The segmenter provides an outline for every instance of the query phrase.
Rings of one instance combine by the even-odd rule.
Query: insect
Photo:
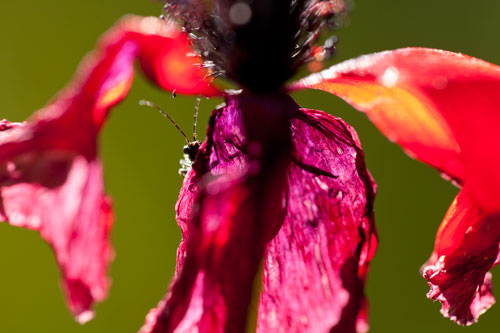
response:
[[[191,168],[195,160],[200,147],[201,143],[197,138],[197,132],[196,132],[199,109],[201,98],[197,98],[194,115],[193,130],[193,140],[191,140],[173,119],[173,118],[164,111],[156,104],[150,101],[146,100],[140,100],[139,105],[151,107],[156,109],[165,117],[171,121],[171,122],[184,137],[188,143],[183,148],[184,157],[179,162],[181,167],[178,172],[181,176],[185,177]]]

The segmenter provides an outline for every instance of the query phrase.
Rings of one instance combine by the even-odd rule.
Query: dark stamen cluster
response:
[[[315,43],[323,30],[337,30],[341,28],[350,9],[351,5],[350,0],[308,0],[300,16],[300,24],[301,28],[297,32],[295,43],[296,46],[292,55],[294,62],[295,70],[309,62],[318,60],[322,61],[331,58],[334,54],[338,40],[336,36],[332,36],[326,40],[322,46],[316,46]]]
[[[216,76],[225,75],[228,64],[227,54],[230,42],[233,38],[231,29],[222,18],[222,11],[220,1],[202,0],[165,0],[163,17],[180,22],[184,31],[189,34],[195,49],[204,61],[203,66],[211,73]]]
[[[323,28],[338,28],[340,20],[346,13],[346,0],[165,0],[164,13],[165,18],[176,20],[190,36],[194,47],[204,61],[203,66],[214,76],[224,76],[235,81],[244,87],[259,92],[277,91],[302,65],[312,61],[321,61],[333,55],[337,38],[329,38],[321,48],[314,45]]]

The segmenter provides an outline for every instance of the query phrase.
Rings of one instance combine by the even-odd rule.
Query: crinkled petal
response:
[[[497,171],[500,167],[500,143],[498,133],[500,126],[500,104],[497,99],[500,94],[500,67],[471,57],[446,51],[418,48],[409,48],[368,55],[342,63],[303,79],[292,85],[291,89],[314,88],[336,94],[358,109],[365,112],[387,137],[401,145],[409,154],[435,167],[461,183],[467,182],[476,201],[483,209],[492,212],[500,212],[500,175]]]
[[[301,110],[299,116],[292,121],[292,139],[294,161],[289,168],[287,176],[287,190],[284,194],[283,207],[286,212],[284,223],[276,237],[268,245],[264,266],[264,279],[258,314],[258,332],[367,332],[368,326],[365,315],[365,302],[363,289],[369,262],[377,245],[372,209],[375,189],[364,163],[364,157],[354,130],[342,120],[319,111]]]
[[[123,99],[128,92],[133,80],[135,59],[140,59],[148,75],[164,88],[184,93],[211,95],[218,94],[218,90],[206,81],[198,58],[188,54],[189,44],[185,35],[171,23],[155,18],[145,18],[129,16],[123,19],[100,40],[97,47],[82,63],[73,81],[44,108],[38,112],[26,123],[10,123],[4,120],[0,124],[0,164],[1,218],[11,224],[38,230],[44,239],[52,245],[63,275],[63,284],[71,311],[82,323],[92,317],[91,309],[94,301],[105,299],[109,284],[106,273],[112,254],[109,238],[112,217],[110,202],[104,195],[101,165],[97,160],[97,135],[104,122],[111,107]]]
[[[422,268],[422,272],[431,287],[427,296],[431,299],[438,300],[442,303],[441,313],[461,325],[469,325],[477,321],[478,317],[493,305],[495,301],[491,291],[492,287],[490,269],[494,266],[499,252],[500,232],[500,215],[489,215],[479,208],[470,195],[469,190],[466,185],[461,191],[451,205],[441,225],[437,235],[434,252],[429,260]]]
[[[166,298],[157,308],[151,311],[141,332],[244,332],[254,279],[268,242],[276,233],[282,222],[281,200],[290,153],[290,118],[299,108],[288,96],[261,97],[243,94],[228,97],[227,106],[215,111],[211,120],[206,142],[201,148],[192,170],[185,179],[177,207],[178,219],[184,238],[179,250],[177,274]]]

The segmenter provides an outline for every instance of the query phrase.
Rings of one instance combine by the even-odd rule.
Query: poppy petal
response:
[[[366,332],[368,328],[364,310],[365,302],[363,290],[368,266],[377,244],[372,208],[375,188],[364,164],[364,157],[355,131],[343,121],[320,111],[302,109],[297,118],[292,120],[293,163],[289,167],[287,178],[288,187],[284,196],[283,205],[286,212],[284,223],[276,237],[268,244],[264,265],[264,279],[258,314],[257,332]]]
[[[64,184],[53,188],[44,186],[39,183],[24,182],[7,186],[2,186],[0,218],[12,225],[37,230],[45,241],[51,245],[56,255],[56,259],[61,270],[63,290],[65,290],[69,308],[81,324],[93,318],[92,306],[94,302],[103,300],[106,296],[110,282],[106,275],[108,266],[114,256],[110,243],[109,234],[113,221],[110,200],[104,194],[104,187],[102,181],[102,166],[95,161],[88,162],[84,157],[76,157],[70,164],[65,176],[60,173],[58,177],[65,177]]]
[[[339,96],[358,109],[365,112],[387,137],[401,145],[409,154],[435,167],[460,183],[467,182],[476,201],[483,209],[492,212],[500,211],[500,198],[497,194],[500,189],[500,144],[497,132],[500,124],[498,97],[500,93],[500,67],[475,58],[451,52],[420,48],[407,48],[369,55],[347,61],[296,82],[289,89],[313,88],[329,92]]]
[[[0,219],[14,226],[23,227],[39,231],[42,237],[52,246],[63,277],[62,283],[70,309],[79,322],[83,323],[93,318],[92,303],[105,299],[109,285],[109,280],[106,275],[107,268],[113,257],[113,252],[109,240],[109,234],[113,220],[110,199],[105,196],[101,164],[95,160],[89,160],[72,152],[53,150],[41,154],[37,152],[25,153],[2,163],[0,169]],[[28,123],[10,123],[4,120],[0,126],[2,141],[27,135]]]
[[[263,97],[242,94],[228,97],[226,106],[215,111],[211,119],[206,141],[200,149],[192,170],[185,179],[177,207],[178,219],[184,238],[178,253],[179,262],[176,275],[167,297],[148,316],[141,332],[188,332],[192,331],[209,332],[244,332],[246,324],[248,307],[251,300],[253,283],[268,241],[274,236],[282,223],[281,196],[285,182],[286,169],[289,161],[290,137],[289,118],[298,111],[298,106],[286,95]],[[265,115],[267,121],[261,122]],[[184,207],[193,207],[189,211]]]
[[[123,19],[102,37],[95,51],[85,58],[72,82],[46,106],[25,123],[0,122],[0,178],[1,218],[11,224],[38,230],[44,239],[52,245],[63,276],[63,284],[70,309],[81,323],[92,317],[91,309],[93,302],[103,300],[107,294],[109,283],[106,272],[112,256],[109,234],[112,219],[110,201],[104,194],[101,166],[97,159],[97,137],[111,107],[122,100],[126,95],[132,83],[134,61],[138,59],[144,62],[161,63],[160,67],[148,68],[147,73],[163,87],[185,93],[213,95],[219,91],[207,82],[196,58],[185,53],[189,46],[186,36],[171,24],[160,19],[129,16]],[[174,81],[164,70],[171,69],[170,60],[177,64],[175,75],[182,75],[183,80]]]
[[[60,149],[79,153],[88,158],[93,158],[96,154],[96,136],[104,122],[111,107],[121,101],[127,94],[133,79],[133,66],[135,59],[154,62],[157,57],[165,57],[171,48],[175,53],[175,62],[181,62],[176,51],[180,49],[185,50],[188,46],[186,37],[170,23],[151,17],[146,18],[130,16],[123,19],[100,39],[97,49],[84,59],[73,81],[46,106],[32,117],[24,134],[16,137],[10,134],[8,139],[3,140],[0,136],[0,161],[28,151],[51,149]],[[182,93],[187,93],[211,95],[219,94],[218,90],[206,81],[200,81],[206,75],[192,63],[194,58],[184,54],[185,62],[193,66],[185,66],[182,75],[189,78],[198,77],[189,85],[164,84],[166,88]],[[159,80],[159,76],[168,76],[166,72],[148,71],[152,78],[165,83],[166,78]],[[156,50],[152,50],[151,43],[155,43]],[[169,67],[155,68],[159,71]]]
[[[499,250],[500,234],[500,215],[488,215],[474,202],[466,185],[461,191],[451,205],[438,231],[434,251],[430,259],[422,268],[422,274],[432,288],[427,295],[430,299],[439,300],[442,304],[442,311],[443,315],[462,325],[469,325],[477,321],[478,317],[494,304],[495,300],[491,292],[492,287],[490,269],[495,265]]]

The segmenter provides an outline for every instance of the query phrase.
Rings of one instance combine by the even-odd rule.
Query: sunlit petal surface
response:
[[[500,211],[500,173],[500,137],[497,132],[500,127],[500,105],[497,100],[500,95],[500,67],[474,58],[450,52],[430,49],[408,48],[365,56],[342,63],[320,73],[312,75],[292,85],[292,90],[307,87],[323,90],[338,95],[358,109],[365,112],[374,123],[390,139],[401,145],[410,155],[433,166],[464,187],[450,208],[439,230],[433,255],[421,271],[432,287],[427,297],[442,302],[442,313],[459,324],[467,325],[476,321],[478,316],[489,308],[495,302],[491,292],[491,279],[489,269],[493,266],[497,256],[500,237],[498,215]]]
[[[177,218],[183,232],[183,241],[179,249],[177,273],[166,299],[155,309],[151,311],[141,332],[241,332],[245,330],[248,308],[251,298],[254,281],[268,241],[274,237],[282,222],[281,200],[286,178],[286,170],[290,156],[290,135],[289,118],[298,111],[298,106],[286,94],[266,97],[241,94],[228,97],[225,107],[215,110],[211,119],[206,141],[201,148],[192,170],[185,179],[177,207]],[[196,200],[195,206],[191,200]]]
[[[276,98],[265,105],[245,95],[229,98],[227,106],[215,111],[212,117],[207,141],[202,147],[192,171],[185,180],[177,206],[177,218],[183,233],[183,240],[179,248],[177,273],[169,294],[148,316],[142,332],[189,332],[193,330],[216,332],[238,332],[243,330],[255,274],[265,250],[263,293],[259,307],[258,332],[326,332],[332,329],[342,332],[363,332],[368,329],[363,289],[369,262],[377,245],[372,213],[374,185],[364,165],[363,155],[355,131],[341,120],[319,111],[292,109],[297,107],[287,98]],[[269,159],[288,159],[289,151],[280,134],[276,134],[272,145],[256,144],[268,126],[258,123],[245,127],[245,114],[265,112],[272,118],[272,107],[278,108],[287,105],[295,116],[291,123],[292,139],[291,162],[286,172],[268,163]],[[259,128],[259,132],[252,134],[248,128]],[[268,156],[258,163],[255,156]],[[198,196],[200,204],[193,204]],[[266,241],[273,239],[266,249]]]
[[[359,332],[366,332],[368,328],[363,290],[369,262],[373,255],[377,243],[372,208],[374,196],[374,185],[365,167],[363,154],[355,131],[343,121],[320,111],[302,109],[297,118],[292,121],[292,139],[294,160],[287,173],[287,189],[284,194],[283,205],[286,215],[279,233],[269,244],[265,258],[263,290],[260,301],[257,332]]]
[[[339,64],[317,74],[312,75],[292,85],[292,89],[309,87],[326,91],[338,95],[358,109],[365,112],[387,137],[401,145],[409,154],[433,166],[462,183],[466,181],[469,185],[473,196],[480,206],[489,211],[500,211],[500,198],[497,194],[500,189],[500,175],[497,171],[500,167],[500,137],[497,132],[500,127],[500,105],[497,100],[500,95],[500,67],[465,55],[439,50],[419,48],[407,48],[368,55]]]

